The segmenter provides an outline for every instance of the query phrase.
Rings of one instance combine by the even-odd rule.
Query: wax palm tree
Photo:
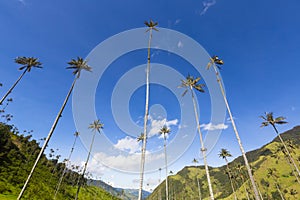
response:
[[[165,180],[166,188],[166,200],[170,199],[169,198],[168,185],[168,174],[167,161],[167,157],[166,142],[167,135],[169,134],[171,130],[166,126],[163,126],[160,130],[159,132],[161,136],[162,135],[163,135],[164,141],[164,150],[165,156],[166,176],[166,182]]]
[[[276,188],[281,197],[282,200],[284,200],[284,197],[280,189],[280,184],[279,186],[278,179],[277,170],[274,168],[267,168],[268,172],[267,175],[268,177],[272,177],[273,181],[274,180]]]
[[[197,175],[196,174],[197,186],[198,186],[199,200],[202,200],[201,188],[200,185],[199,180]],[[197,159],[195,157],[192,161],[193,164],[194,162],[195,166],[198,162],[199,163]]]
[[[99,118],[98,120],[96,120],[92,123],[90,124],[89,129],[91,129],[93,132],[92,140],[90,146],[88,154],[87,159],[84,165],[83,171],[81,176],[78,180],[77,184],[78,186],[75,198],[75,200],[79,199],[78,198],[79,193],[80,191],[81,185],[81,181],[82,179],[83,181],[86,170],[88,162],[90,158],[90,156],[92,149],[96,133],[96,132],[100,133],[101,129],[105,128],[104,127],[104,124],[100,122]]]
[[[234,199],[237,200],[237,198],[234,186],[233,184],[231,172],[229,166],[227,157],[232,157],[232,156],[229,151],[223,148],[222,148],[218,155],[219,155],[219,157],[225,160],[227,169],[228,176],[230,180],[231,185],[234,196]]]
[[[86,63],[88,62],[82,59],[83,58],[78,57],[77,60],[73,59],[69,62],[68,61],[69,67],[68,65],[67,69],[74,69],[73,73],[75,76],[74,80],[64,101],[63,104],[58,113],[51,128],[45,141],[35,162],[27,179],[18,197],[18,200],[22,198],[24,192],[30,180],[39,161],[43,154],[45,149],[47,146],[60,118],[65,107],[72,92],[76,82],[79,78],[80,76],[81,70],[91,71],[91,67]]]
[[[235,167],[236,171],[237,170],[239,178],[241,178],[243,187],[246,195],[247,196],[247,200],[250,200],[249,193],[248,194],[248,189],[246,188],[245,177],[244,179],[243,165],[239,164],[238,163]]]
[[[230,119],[231,122],[237,139],[242,155],[246,166],[247,170],[249,176],[256,200],[260,200],[260,198],[258,190],[256,185],[255,182],[248,160],[239,135],[238,131],[236,127],[234,119],[231,112],[227,98],[225,92],[218,69],[220,66],[218,65],[222,65],[224,64],[223,60],[219,59],[219,57],[217,56],[212,56],[214,57],[210,58],[210,61],[207,66],[208,71],[212,65],[216,75],[216,78],[218,83],[224,100]]]
[[[23,72],[16,81],[2,98],[0,101],[0,106],[6,98],[12,91],[18,83],[26,73],[26,72],[30,72],[32,67],[37,68],[42,68],[42,63],[38,61],[38,58],[30,57],[17,57],[15,60],[16,63],[22,65],[19,69],[19,70],[23,70]],[[1,85],[2,87],[2,84]]]
[[[282,152],[285,159],[289,165],[291,169],[294,176],[299,184],[300,184],[300,181],[298,176],[293,165],[291,160],[290,160],[286,151],[284,145],[280,144],[282,145],[280,145],[277,147],[276,154],[279,152]]]
[[[70,153],[68,157],[68,159],[66,159],[65,165],[61,176],[55,191],[54,199],[56,199],[57,194],[59,190],[65,174],[67,170],[67,162],[69,162],[71,158],[76,142],[79,135],[79,132],[76,131],[74,135],[75,137]]]
[[[300,177],[300,173],[299,169],[296,164],[292,156],[291,155],[289,150],[287,146],[278,131],[276,127],[276,124],[282,125],[280,124],[285,124],[288,122],[284,121],[286,118],[281,116],[276,118],[273,117],[273,113],[271,112],[267,113],[266,111],[265,116],[260,116],[264,121],[262,123],[261,127],[265,127],[269,125],[271,125],[274,129],[284,148],[287,154],[289,159],[292,163],[297,172],[299,177]]]
[[[197,128],[199,135],[201,147],[201,150],[203,157],[205,168],[208,184],[210,196],[210,199],[213,200],[214,198],[214,196],[211,182],[210,177],[207,161],[206,154],[206,149],[204,146],[203,136],[201,131],[200,128],[199,118],[198,114],[195,100],[194,93],[193,89],[194,89],[199,92],[204,92],[203,88],[204,86],[204,84],[199,84],[198,82],[200,81],[200,77],[195,78],[192,76],[188,75],[186,78],[186,80],[181,80],[182,84],[178,87],[183,88],[185,88],[185,90],[183,94],[181,95],[183,96],[189,91],[190,91],[194,108],[194,112],[197,125]]]
[[[145,106],[144,125],[143,129],[144,137],[143,142],[141,155],[140,174],[140,180],[139,193],[138,200],[142,200],[143,179],[144,175],[145,156],[147,139],[147,128],[149,104],[149,85],[150,65],[150,55],[152,36],[152,32],[153,30],[158,31],[156,27],[158,24],[157,22],[153,22],[151,19],[148,23],[147,21],[144,23],[148,28],[146,32],[150,31],[149,32],[148,49],[147,59],[146,78],[146,89]]]

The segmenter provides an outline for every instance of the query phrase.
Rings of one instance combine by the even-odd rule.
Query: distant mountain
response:
[[[281,144],[277,136],[273,141],[256,150],[248,152],[246,154],[252,168],[255,179],[261,195],[264,199],[268,199],[272,200],[281,199],[280,194],[284,196],[285,199],[300,199],[300,185],[294,175],[295,172],[284,155],[280,148]],[[197,200],[201,194],[202,199],[208,199],[209,195],[204,166],[186,166],[176,174],[168,177],[169,189],[169,199],[186,199]],[[238,199],[253,199],[252,191],[248,175],[245,169],[242,155],[232,161],[229,165],[231,169],[231,172]],[[213,185],[213,189],[216,199],[223,199],[230,200],[234,199],[228,175],[225,172],[227,166],[223,166],[219,167],[209,167],[211,179]],[[300,166],[300,126],[297,126],[292,129],[282,134],[281,135],[284,140],[288,142],[288,140],[293,144],[293,148],[290,148],[293,157],[299,168]],[[146,200],[150,200],[165,199],[165,182],[162,182]],[[275,178],[267,175],[269,169],[275,169]],[[241,170],[238,170],[238,166],[242,166]]]
[[[115,188],[108,184],[100,180],[88,180],[88,185],[91,185],[99,187],[107,191],[111,194],[121,199],[126,200],[137,200],[138,198],[138,189],[129,189],[119,188]],[[145,199],[152,193],[143,190],[143,199]]]

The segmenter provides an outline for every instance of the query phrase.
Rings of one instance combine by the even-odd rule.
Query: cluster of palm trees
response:
[[[75,76],[73,82],[57,115],[49,132],[47,137],[45,138],[44,143],[29,174],[24,185],[23,186],[21,192],[19,193],[18,200],[21,199],[37,166],[38,163],[43,155],[46,148],[57,125],[60,118],[61,118],[62,114],[72,92],[76,82],[80,77],[81,71],[83,70],[87,71],[91,71],[92,68],[87,64],[87,61],[80,57],[77,57],[77,59],[72,59],[68,64],[67,69],[72,69]],[[17,85],[26,73],[31,71],[32,68],[42,68],[42,63],[37,60],[39,59],[32,57],[19,57],[15,59],[16,63],[22,66],[18,69],[23,71],[19,77],[11,87],[5,94],[1,99],[0,103],[1,105],[4,101]],[[84,177],[85,173],[92,149],[96,132],[100,132],[101,129],[103,129],[103,125],[99,119],[93,122],[89,127],[94,132],[88,155],[83,169],[82,176],[78,181],[78,187],[75,198],[77,200],[81,185],[81,180]],[[62,182],[64,175],[66,172],[66,166],[62,174],[57,186],[54,197],[55,198]],[[76,132],[75,135],[76,136],[68,160],[69,161],[73,151],[76,140],[80,133]]]
[[[200,143],[200,148],[202,155],[205,169],[210,200],[214,200],[214,194],[207,161],[206,149],[203,138],[203,134],[200,127],[199,114],[195,100],[196,96],[195,92],[204,92],[204,84],[200,83],[201,78],[190,75],[187,75],[186,79],[181,81],[179,88],[184,88],[183,97],[189,92],[190,93],[194,111],[194,115],[197,126],[197,131],[199,135]],[[69,63],[67,69],[72,69],[75,77],[61,107],[57,115],[40,151],[25,183],[17,199],[21,199],[35,170],[35,169],[47,146],[62,114],[72,92],[77,80],[79,79],[82,70],[90,72],[92,69],[83,58],[77,57],[77,59],[72,59]],[[149,104],[150,92],[149,88],[150,72],[150,67],[152,32],[159,30],[155,27],[159,24],[150,20],[149,22],[145,22],[145,24],[148,28],[146,32],[149,32],[148,48],[146,74],[146,86],[145,109],[143,129],[142,133],[137,139],[142,142],[140,172],[140,183],[138,200],[142,200],[142,195],[147,139],[147,129],[149,114]],[[216,80],[220,88],[235,135],[241,151],[244,162],[250,181],[254,197],[257,200],[261,199],[258,188],[252,173],[253,173],[247,158],[228,102],[219,72],[220,66],[225,63],[217,56],[213,56],[208,61],[207,70],[213,70],[216,76]],[[298,174],[295,174],[300,177],[300,172],[286,144],[278,132],[275,124],[285,124],[286,122],[284,117],[278,117],[274,119],[273,113],[265,113],[265,116],[260,116],[264,121],[262,122],[262,126],[266,126],[271,125],[274,129],[280,140],[283,146],[284,151]],[[32,68],[42,68],[42,63],[37,60],[39,59],[32,57],[18,57],[14,61],[22,66],[18,69],[23,71],[21,75],[3,97],[0,101],[1,105],[26,73],[31,71]],[[81,181],[84,177],[92,149],[96,133],[101,133],[100,132],[104,125],[99,120],[95,120],[89,127],[93,132],[92,139],[86,161],[83,170],[81,178],[77,182],[78,187],[77,190],[75,200],[79,198],[78,197],[81,185]],[[166,200],[169,199],[168,183],[167,142],[167,136],[170,132],[170,130],[167,126],[163,126],[159,132],[163,137],[164,141],[164,145],[166,178],[165,182],[166,186]],[[227,168],[228,177],[229,177],[235,200],[238,198],[235,193],[235,189],[231,176],[227,158],[232,156],[226,149],[221,149],[219,156],[225,160]],[[58,192],[64,176],[66,172],[67,163],[56,187],[54,199],[55,199]],[[79,133],[75,132],[75,139],[69,156],[66,162],[69,162]],[[274,170],[269,170],[270,176],[274,177]],[[201,199],[201,193],[199,185],[199,181],[197,179],[200,199]],[[195,163],[199,161],[194,159]]]

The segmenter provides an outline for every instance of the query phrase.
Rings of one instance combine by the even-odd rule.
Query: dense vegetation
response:
[[[17,128],[13,126],[0,123],[0,199],[16,199],[17,195],[20,191],[41,148],[36,140],[32,139],[32,135],[28,132],[20,134]],[[54,195],[56,186],[65,166],[64,163],[59,163],[58,160],[59,156],[55,156],[55,158],[48,159],[45,155],[43,155],[40,162],[37,167],[35,172],[24,195],[23,199],[38,200],[42,199],[45,200],[50,199],[52,200]],[[60,190],[56,198],[57,199],[74,199],[77,187],[76,188],[76,183],[80,175],[76,172],[69,170],[66,171],[65,177]],[[88,180],[84,179],[82,189],[79,195],[79,199],[99,199],[103,200],[108,199],[118,199],[99,187],[91,186],[87,186],[86,181]],[[28,136],[24,134],[29,133]]]
[[[255,179],[261,195],[264,199],[268,199],[272,200],[281,199],[280,191],[285,199],[300,199],[300,186],[296,178],[298,176],[294,176],[295,171],[288,162],[280,143],[280,141],[277,136],[272,142],[258,149],[247,153],[247,157],[252,167]],[[200,193],[203,199],[209,199],[209,193],[206,179],[204,166],[188,166],[190,167],[185,167],[175,175],[169,176],[169,199],[199,199],[199,193],[197,179],[198,177],[200,188]],[[248,199],[246,193],[248,192],[249,199],[255,199],[252,195],[249,180],[243,164],[243,159],[241,156],[229,163],[229,164],[238,199]],[[210,171],[212,183],[216,199],[234,199],[229,179],[227,174],[226,166],[227,165],[215,168],[209,167]],[[297,162],[298,166],[300,165],[300,126],[298,126],[282,134],[282,138],[286,141],[291,151],[293,156]],[[148,200],[165,199],[165,184],[163,181],[149,197]],[[273,170],[273,175],[269,172]],[[277,189],[276,185],[278,186],[279,190]]]

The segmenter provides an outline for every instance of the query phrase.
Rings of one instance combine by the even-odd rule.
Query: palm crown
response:
[[[228,157],[232,157],[232,156],[229,151],[225,149],[221,149],[220,153],[218,154],[220,158],[221,157],[224,159]]]
[[[142,132],[137,138],[137,142],[145,140],[144,139],[144,134]]]
[[[166,134],[170,133],[171,130],[170,129],[169,130],[167,126],[163,126],[160,130],[159,133],[164,135],[165,138]]]
[[[90,124],[89,129],[93,129],[91,130],[96,131],[100,133],[100,130],[104,128],[104,124],[101,123],[99,119],[97,120],[96,120],[92,123]]]
[[[17,64],[21,64],[22,66],[18,69],[21,70],[26,69],[29,73],[31,69],[33,67],[39,68],[42,68],[42,63],[38,61],[38,58],[30,57],[26,57],[22,56],[24,57],[17,57],[15,60],[15,61]]]
[[[211,57],[210,60],[210,61],[207,65],[207,69],[209,69],[213,64],[217,64],[216,65],[220,70],[220,66],[218,65],[223,65],[224,64],[223,60],[219,59],[219,57],[215,55],[216,56]]]
[[[204,92],[204,91],[203,87],[206,85],[202,84],[198,84],[198,82],[199,82],[201,78],[200,77],[194,78],[193,76],[189,75],[186,78],[186,80],[181,80],[182,83],[181,84],[179,87],[183,88],[187,88],[186,89],[182,95],[183,97],[187,92],[189,87],[191,89],[193,88],[200,92]]]
[[[159,24],[156,22],[151,21],[153,20],[148,21],[150,22],[146,21],[143,23],[148,27],[150,28],[146,31],[146,32],[150,30],[151,29],[153,29],[157,31],[159,30],[155,27]]]
[[[278,117],[274,119],[273,114],[273,112],[269,112],[268,114],[266,111],[265,116],[259,116],[264,120],[266,121],[263,121],[261,127],[264,127],[270,125],[275,126],[275,124],[285,124],[288,122],[284,121],[286,118],[282,116]]]
[[[73,74],[78,76],[77,77],[78,79],[80,76],[81,70],[92,71],[92,69],[87,63],[87,61],[80,57],[77,57],[77,60],[73,59],[69,62],[67,63],[71,66],[67,67],[67,69],[74,69]]]

